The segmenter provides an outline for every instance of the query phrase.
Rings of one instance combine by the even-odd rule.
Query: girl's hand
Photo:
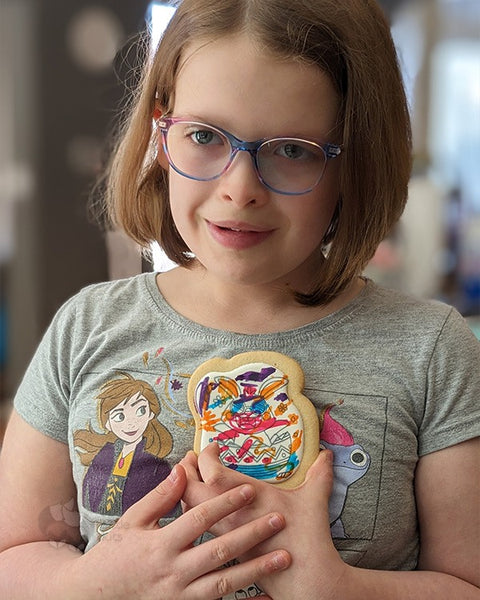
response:
[[[268,573],[262,574],[255,582],[276,600],[290,600],[294,598],[325,600],[338,597],[340,586],[347,583],[350,567],[344,563],[334,547],[331,537],[328,510],[328,502],[333,482],[332,457],[330,451],[322,451],[308,472],[304,484],[292,490],[279,488],[272,484],[256,480],[223,466],[218,457],[218,446],[212,443],[197,458],[190,452],[182,462],[188,474],[189,482],[183,499],[186,510],[213,496],[239,485],[250,483],[256,490],[255,499],[247,506],[225,518],[214,527],[213,533],[220,535],[252,520],[274,508],[286,517],[286,526],[274,541],[289,551],[293,565],[285,572],[273,577]],[[260,556],[274,547],[268,540],[245,553],[241,560]]]
[[[105,600],[119,600],[134,598],[147,600],[213,600],[288,567],[290,562],[289,554],[274,544],[264,553],[258,552],[245,562],[219,570],[225,563],[246,553],[259,543],[273,536],[284,527],[284,518],[276,511],[261,515],[259,511],[249,522],[243,523],[213,540],[193,547],[193,542],[216,523],[252,503],[256,494],[254,486],[242,484],[203,502],[179,518],[162,528],[158,525],[159,518],[171,511],[184,493],[187,482],[185,469],[178,464],[168,478],[128,510],[104,539],[84,555],[71,562],[71,570],[63,575],[71,581],[82,580],[82,587],[85,592],[85,578],[91,581],[91,588],[83,598],[101,597]],[[265,595],[262,600],[272,600]],[[76,598],[73,588],[71,597]]]

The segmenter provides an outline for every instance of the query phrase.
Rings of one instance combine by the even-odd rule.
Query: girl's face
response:
[[[169,168],[171,210],[179,233],[213,280],[223,284],[288,285],[300,291],[307,291],[312,276],[323,259],[320,249],[321,240],[331,220],[338,197],[338,168],[341,157],[329,161],[322,179],[316,188],[304,195],[288,196],[271,191],[259,181],[248,152],[239,152],[228,170],[216,180],[201,182],[183,177]],[[328,77],[318,68],[293,61],[282,60],[258,49],[245,34],[189,46],[177,78],[173,116],[186,118],[219,127],[244,140],[290,136],[336,143],[335,128],[339,99]],[[166,168],[168,164],[161,148],[158,161]]]
[[[139,441],[142,437],[150,420],[154,417],[147,400],[144,396],[137,392],[135,395],[120,403],[109,412],[109,417],[105,427],[112,432],[121,440],[128,443],[134,443]]]

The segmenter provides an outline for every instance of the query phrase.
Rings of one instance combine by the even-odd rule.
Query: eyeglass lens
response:
[[[291,138],[278,138],[264,142],[258,149],[256,155],[256,167],[261,180],[269,187],[281,193],[304,193],[312,189],[320,180],[324,171],[327,158],[322,148],[313,142]],[[172,166],[181,174],[197,180],[211,180],[221,175],[228,167],[232,158],[232,146],[228,138],[218,129],[201,123],[182,121],[170,124],[166,138],[166,149]]]

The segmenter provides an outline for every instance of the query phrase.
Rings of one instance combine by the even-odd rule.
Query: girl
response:
[[[374,0],[183,0],[145,72],[108,173],[107,199],[111,217],[145,248],[157,239],[178,268],[87,288],[61,308],[40,346],[17,395],[2,454],[0,589],[7,598],[162,598],[171,600],[260,597],[276,600],[478,598],[478,472],[479,345],[455,309],[386,290],[361,277],[362,269],[403,211],[410,171],[410,133],[407,109],[388,25]],[[187,376],[203,361],[251,350],[275,350],[295,358],[305,370],[305,391],[322,418],[321,451],[301,487],[285,491],[222,466],[214,446],[192,456],[193,428],[185,417]],[[83,471],[72,433],[96,421],[91,399],[102,384],[120,371],[147,382],[158,394],[168,379],[168,408],[157,416],[174,440],[167,458],[173,474],[119,517],[95,512],[81,500]],[[80,521],[64,539],[49,538],[37,517],[47,507],[65,505],[76,496]],[[193,540],[209,530],[219,537],[192,548]],[[181,516],[167,516],[180,499],[189,510]],[[233,559],[240,561],[220,571],[216,567]],[[111,527],[99,545],[100,530]],[[83,541],[85,553],[74,550]]]

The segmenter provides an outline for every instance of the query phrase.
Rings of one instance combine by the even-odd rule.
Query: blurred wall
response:
[[[115,113],[126,93],[121,81],[129,67],[125,55],[119,62],[116,74],[111,60],[129,38],[144,27],[147,1],[85,0],[3,0],[0,4],[1,73],[0,150],[0,268],[2,288],[2,309],[6,317],[3,327],[3,362],[8,365],[7,377],[2,380],[2,395],[11,396],[40,338],[58,307],[69,297],[87,284],[108,279],[107,254],[103,232],[88,216],[87,205],[90,190],[101,163],[103,147]]]

